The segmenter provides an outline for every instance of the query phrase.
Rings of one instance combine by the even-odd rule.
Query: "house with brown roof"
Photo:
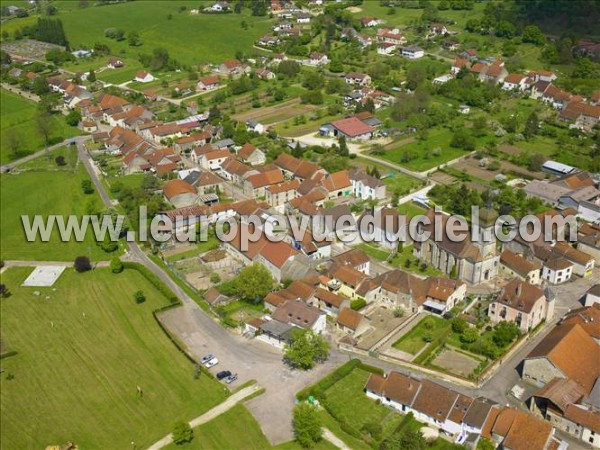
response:
[[[196,86],[196,89],[200,91],[207,91],[215,89],[220,86],[220,79],[216,76],[207,76],[209,77],[204,77],[199,80]]]
[[[232,156],[230,151],[225,149],[223,150],[214,150],[203,154],[199,156],[198,161],[199,165],[206,170],[217,171],[221,170],[221,164]]]
[[[174,179],[175,180],[170,180],[165,183],[162,190],[166,201],[174,205],[176,208],[180,208],[192,205],[197,202],[198,195],[196,189],[188,183],[182,180]]]
[[[600,374],[600,353],[598,344],[585,330],[579,323],[569,323],[556,326],[529,354],[523,361],[522,378],[538,386],[544,386],[555,378],[572,379],[582,387],[586,395],[591,392]]]
[[[364,141],[373,138],[375,133],[375,128],[369,125],[355,117],[350,117],[348,118],[340,119],[324,125],[320,129],[321,134],[324,133],[338,138],[343,136],[350,141]]]
[[[338,294],[353,299],[358,297],[357,291],[363,283],[367,282],[370,278],[369,276],[349,266],[343,266],[331,273],[332,282],[328,286],[329,289]]]
[[[276,185],[268,186],[265,190],[267,203],[275,209],[280,210],[284,207],[286,203],[298,196],[296,188],[297,189],[300,184],[299,180],[295,179]]]
[[[275,165],[280,168],[286,178],[296,178],[302,181],[313,178],[318,175],[325,174],[325,170],[319,166],[309,161],[301,160],[287,153],[281,153],[273,163]]]
[[[352,184],[347,170],[343,170],[334,173],[328,174],[321,180],[321,186],[328,192],[328,199],[333,199],[339,197],[349,197],[352,193]]]
[[[528,78],[527,76],[517,73],[511,73],[506,76],[503,82],[502,87],[503,90],[513,91],[517,90],[518,91],[524,91],[528,86],[527,82]]]
[[[336,294],[328,290],[319,287],[315,291],[313,296],[309,303],[314,306],[325,312],[326,314],[335,316],[339,314],[340,310],[351,305],[348,298]]]
[[[264,152],[256,147],[250,143],[245,143],[237,152],[238,158],[243,162],[252,166],[264,164],[266,161],[266,157]]]
[[[271,273],[276,281],[280,283],[283,279],[281,274],[285,264],[293,259],[307,258],[285,241],[275,242],[267,241],[263,247],[259,251],[256,260],[265,266]]]
[[[326,315],[318,309],[310,306],[301,300],[287,300],[276,309],[272,315],[273,320],[296,327],[306,329],[310,329],[317,333],[325,332],[326,324]]]
[[[491,440],[502,449],[511,450],[548,450],[559,447],[552,447],[554,432],[552,425],[527,413],[511,408],[508,407],[501,409],[497,416],[490,418],[490,436]]]
[[[517,277],[533,285],[537,285],[540,283],[541,265],[538,261],[532,261],[519,254],[513,252],[509,250],[504,250],[500,256],[500,273],[506,277],[509,278]]]
[[[217,172],[219,176],[236,184],[240,185],[249,176],[260,173],[258,171],[232,157],[230,157],[221,163],[221,169]]]
[[[590,255],[572,247],[569,243],[562,241],[556,243],[552,248],[552,253],[572,263],[573,265],[573,273],[582,277],[587,277],[592,274],[595,264],[594,258]]]
[[[178,139],[174,142],[173,147],[177,152],[182,153],[189,153],[192,149],[206,145],[211,140],[212,136],[210,133],[202,131],[202,132],[192,134],[192,135],[182,137]]]
[[[353,188],[353,195],[362,200],[367,200],[371,199],[378,200],[386,199],[386,186],[382,181],[375,177],[367,174],[361,170],[354,169],[349,171],[350,180]]]
[[[600,105],[593,105],[578,101],[570,101],[566,106],[559,114],[559,118],[566,121],[572,122],[571,128],[576,128],[588,131],[591,131],[600,121]]]
[[[343,307],[337,316],[336,321],[336,328],[345,333],[356,337],[365,332],[369,327],[367,320],[362,314],[347,307]]]
[[[488,311],[488,315],[493,323],[497,323],[501,321],[507,321],[516,323],[523,334],[533,329],[543,321],[550,321],[554,314],[554,296],[547,297],[543,290],[519,278],[515,278],[505,286],[490,305]]]
[[[404,414],[412,413],[417,420],[441,430],[451,436],[459,443],[464,443],[468,436],[473,435],[475,441],[482,432],[487,422],[495,417],[498,411],[498,407],[488,400],[481,398],[472,398],[447,388],[429,380],[422,380],[393,371],[386,375],[372,374],[367,381],[364,390],[367,397],[379,401],[384,405]]]
[[[154,76],[148,72],[144,70],[140,70],[136,72],[134,79],[134,81],[142,83],[147,83],[151,82],[155,80]]]
[[[367,275],[370,275],[370,259],[366,253],[358,249],[352,249],[332,257],[332,264],[329,268],[330,273],[338,269],[339,267],[348,266]]]
[[[213,173],[206,171],[193,170],[182,180],[192,185],[197,191],[201,195],[212,193],[217,193],[223,187],[224,181]]]
[[[464,299],[466,295],[466,284],[460,281],[447,278],[433,277],[422,279],[402,270],[396,269],[383,273],[363,284],[356,293],[370,302],[380,302],[391,308],[401,308],[410,312],[428,311],[437,314],[443,314],[451,310],[456,304]]]
[[[282,173],[278,168],[274,168],[247,177],[243,183],[243,190],[246,195],[250,195],[256,198],[266,197],[266,189],[269,187],[281,184],[285,181]]]

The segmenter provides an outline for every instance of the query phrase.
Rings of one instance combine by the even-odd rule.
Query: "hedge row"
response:
[[[378,367],[365,364],[361,362],[358,366],[358,368],[359,368],[368,372],[369,372],[383,376],[385,374],[384,370]]]
[[[431,342],[425,350],[421,352],[417,358],[413,362],[416,364],[421,364],[425,363],[428,359],[439,347],[446,339],[451,330],[452,329],[448,329],[448,331],[442,334],[437,338]]]
[[[167,287],[165,283],[161,280],[152,272],[144,266],[138,263],[126,261],[127,262],[123,262],[123,267],[126,269],[130,269],[138,271],[144,277],[160,292],[168,299],[171,305],[180,305],[181,303],[177,296]]]
[[[366,300],[362,298],[358,298],[360,299],[353,300],[351,303],[351,309],[355,311],[358,311],[366,306],[367,304]]]
[[[352,359],[325,377],[315,384],[300,391],[296,394],[297,400],[304,401],[311,395],[320,400],[324,398],[325,391],[330,388],[336,383],[351,373],[354,369],[360,365],[360,360],[356,359]]]

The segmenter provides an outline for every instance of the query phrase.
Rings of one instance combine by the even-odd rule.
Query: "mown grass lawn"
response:
[[[37,105],[33,102],[4,89],[0,89],[0,163],[4,164],[44,148],[44,140],[37,131],[36,121]],[[50,136],[50,142],[59,142],[69,137],[76,136],[81,134],[77,128],[68,126],[65,121],[63,116],[58,114],[51,117],[52,129]],[[10,133],[16,134],[19,138],[20,146],[16,154],[9,148]]]
[[[2,360],[3,373],[0,397],[2,425],[1,448],[43,448],[48,445],[73,441],[82,449],[131,449],[131,442],[135,442],[137,448],[144,448],[170,432],[174,423],[179,420],[189,420],[207,411],[226,398],[223,389],[216,381],[205,376],[193,379],[193,366],[174,346],[155,321],[151,311],[167,304],[167,299],[140,274],[132,269],[116,275],[104,268],[81,274],[71,269],[66,270],[52,288],[28,288],[20,286],[32,268],[12,268],[2,274],[2,280],[13,294],[2,301],[2,338],[8,348],[19,353]],[[133,295],[138,289],[144,292],[147,301],[139,305],[134,302]],[[143,390],[143,397],[137,394],[137,385]],[[41,291],[41,296],[35,296],[34,291]]]
[[[250,10],[245,8],[243,14],[207,14],[191,15],[189,11],[200,6],[198,2],[180,0],[162,1],[142,1],[102,6],[79,7],[78,2],[66,1],[55,2],[72,48],[90,48],[96,41],[108,45],[112,54],[124,58],[137,59],[140,53],[152,53],[154,48],[165,48],[171,57],[184,64],[195,65],[204,62],[219,63],[225,59],[233,58],[237,50],[250,52],[255,41],[270,30],[273,20],[268,17],[254,17],[250,15]],[[116,28],[124,30],[126,34],[133,30],[139,32],[142,45],[138,47],[129,46],[127,39],[119,42],[105,37],[104,33],[107,28]],[[241,26],[241,21],[246,21],[248,28],[244,30]],[[179,12],[180,7],[186,7],[185,11]]]
[[[356,247],[361,250],[369,256],[378,260],[383,261],[387,260],[390,254],[390,252],[377,246],[376,243],[362,243],[356,246]]]
[[[191,442],[181,445],[171,444],[164,448],[168,450],[228,450],[232,449],[255,450],[271,449],[288,450],[298,450],[302,448],[293,441],[272,447],[254,418],[245,406],[238,404],[228,411],[208,422],[194,429],[194,438]],[[313,449],[322,450],[332,450],[337,448],[328,442],[323,440]]]
[[[389,262],[393,266],[401,269],[405,271],[416,273],[422,276],[443,276],[442,272],[437,269],[431,264],[427,264],[427,267],[423,270],[422,262],[417,259],[413,254],[413,245],[404,245]]]
[[[433,316],[429,316],[424,318],[413,328],[410,331],[395,342],[394,341],[393,347],[399,350],[415,355],[423,348],[428,344],[424,339],[424,337],[429,336],[433,342],[439,337],[448,332],[450,328],[450,322],[442,318]]]
[[[66,221],[68,216],[72,214],[79,216],[86,213],[88,202],[94,202],[99,205],[101,204],[97,194],[84,195],[81,188],[81,181],[88,178],[82,165],[74,172],[60,171],[38,171],[24,172],[17,175],[7,174],[0,175],[0,198],[2,206],[0,221],[2,232],[0,236],[1,259],[38,260],[54,260],[67,261],[81,255],[91,256],[92,260],[109,260],[110,255],[101,250],[94,240],[90,229],[83,242],[77,242],[73,239],[68,242],[61,242],[59,232],[55,226],[49,242],[42,242],[39,236],[34,242],[28,242],[23,228],[21,216],[26,215],[30,217],[30,224],[35,215],[40,215],[45,219],[51,214],[64,216]]]
[[[466,155],[468,152],[462,149],[450,147],[450,142],[452,138],[452,131],[446,128],[435,128],[430,130],[427,139],[423,141],[415,141],[392,149],[387,151],[378,157],[382,158],[410,169],[418,172],[430,169],[446,163],[456,158]],[[432,154],[435,148],[441,149],[441,153],[437,155]],[[403,161],[405,155],[409,155],[409,161]]]
[[[371,374],[365,370],[359,369],[355,369],[349,374],[326,391],[328,408],[337,420],[345,422],[354,429],[359,430],[366,424],[371,423],[381,424],[385,435],[392,432],[401,421],[402,416],[366,397],[363,391],[365,385],[368,379]]]

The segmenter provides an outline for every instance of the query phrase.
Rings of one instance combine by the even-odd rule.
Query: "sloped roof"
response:
[[[363,315],[347,307],[343,307],[340,311],[337,317],[337,323],[340,325],[353,330],[356,331],[359,325],[363,318]]]
[[[182,180],[174,179],[166,182],[163,187],[163,191],[165,196],[170,200],[178,195],[187,194],[197,194],[196,189],[191,185]]]
[[[541,299],[545,300],[545,295],[542,289],[518,278],[514,278],[501,290],[495,302],[526,313],[530,313],[537,302]]]
[[[558,325],[528,354],[527,359],[540,358],[546,358],[567,376],[581,385],[587,393],[592,389],[596,379],[600,374],[600,354],[598,350],[598,345],[578,323]]]

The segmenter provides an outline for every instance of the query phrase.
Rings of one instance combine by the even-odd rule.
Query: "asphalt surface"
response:
[[[247,405],[261,426],[265,434],[274,445],[292,439],[291,419],[295,393],[304,387],[317,381],[327,373],[354,356],[332,348],[329,361],[308,372],[292,371],[283,364],[281,352],[267,344],[228,332],[199,307],[169,276],[164,270],[149,259],[136,243],[132,242],[129,246],[128,259],[142,263],[164,282],[182,301],[183,307],[167,311],[160,319],[176,337],[186,345],[192,355],[198,360],[208,352],[216,356],[221,361],[213,370],[230,370],[239,376],[233,387],[253,378],[267,390],[264,394],[249,401]],[[555,320],[527,342],[524,346],[502,365],[498,371],[479,389],[457,386],[442,378],[433,378],[437,382],[469,395],[487,397],[501,404],[524,406],[507,392],[520,380],[517,368],[522,360],[552,328],[559,319],[571,309],[580,306],[579,300],[589,287],[600,281],[600,269],[595,269],[592,276],[552,288],[556,295]],[[80,156],[94,184],[106,206],[111,206],[112,202],[100,180],[82,143],[77,141]],[[406,369],[372,358],[360,357],[367,362],[380,367],[387,371],[392,370],[409,373]]]

